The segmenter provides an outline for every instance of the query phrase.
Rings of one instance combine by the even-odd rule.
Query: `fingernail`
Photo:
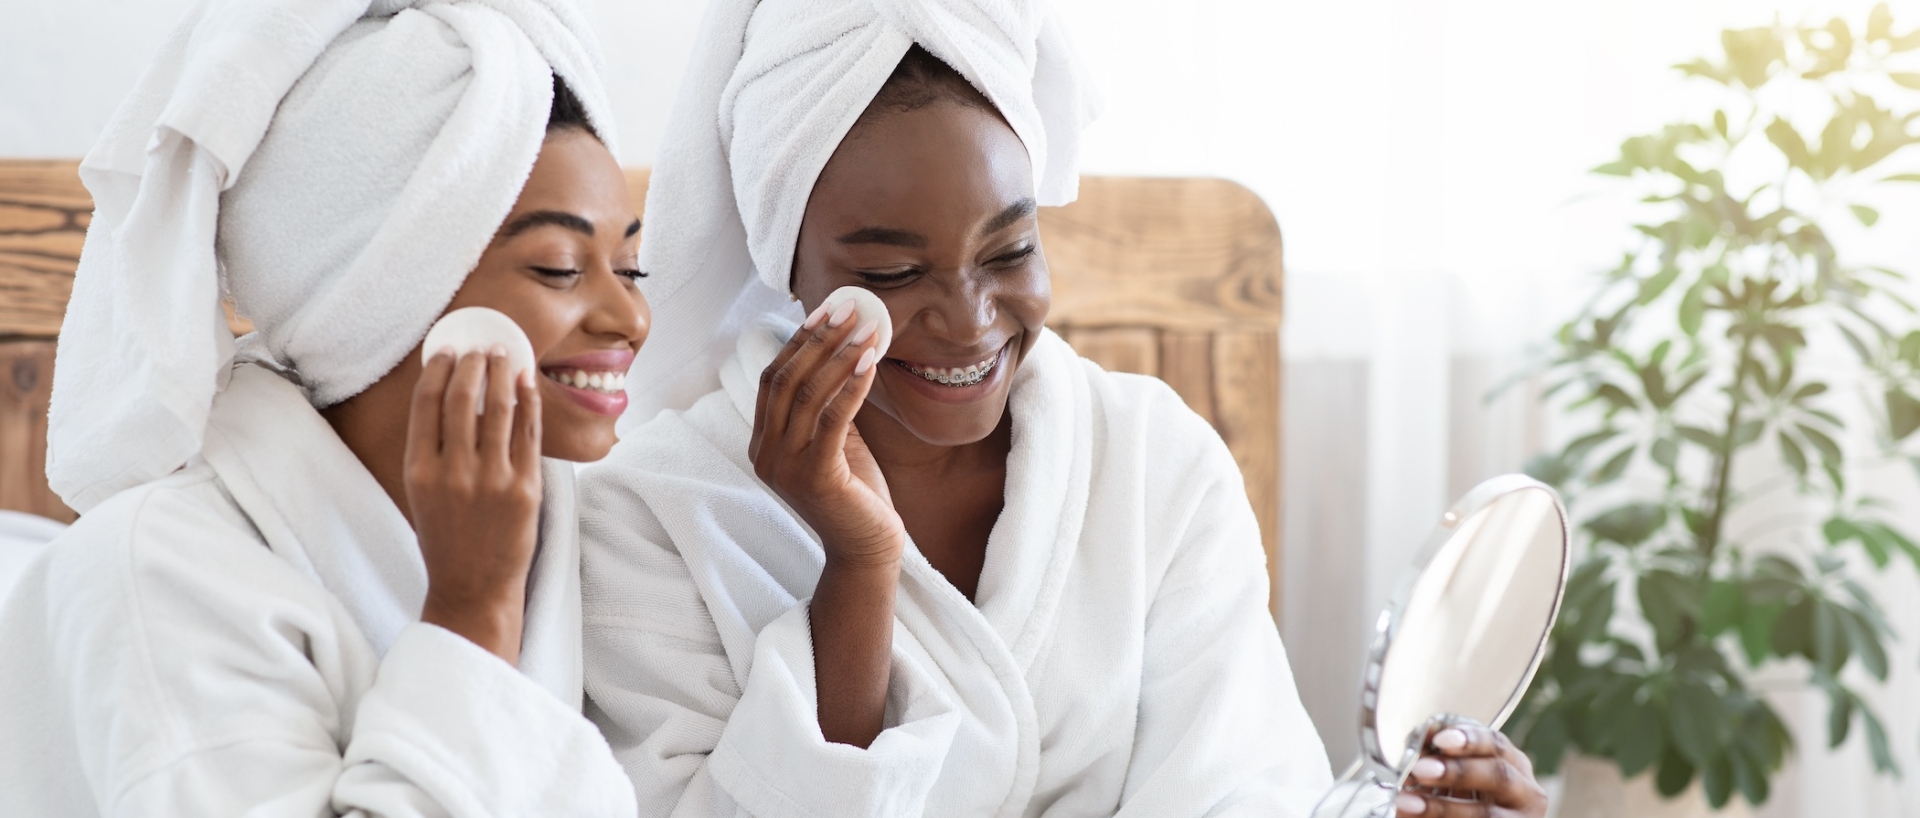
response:
[[[1464,732],[1456,728],[1450,728],[1437,733],[1432,740],[1434,745],[1440,749],[1449,751],[1461,749],[1467,745],[1467,738]]]
[[[501,344],[494,344],[488,349],[487,353],[489,357],[498,358],[504,358],[506,355],[506,348]]]
[[[1418,796],[1403,793],[1396,796],[1395,801],[1396,808],[1401,814],[1416,815],[1424,813],[1427,806],[1425,800]]]
[[[816,327],[825,316],[828,310],[829,305],[823,302],[806,318],[802,325],[804,329],[812,329]]]
[[[831,327],[840,327],[855,310],[855,303],[850,299],[841,303],[832,311],[827,324]]]
[[[1425,780],[1432,780],[1437,779],[1445,773],[1445,765],[1437,759],[1423,757],[1416,761],[1411,771],[1415,777]]]
[[[854,369],[854,375],[860,375],[864,374],[875,364],[877,356],[875,349],[868,349],[863,352]]]
[[[877,322],[871,322],[860,326],[849,339],[848,344],[850,345],[857,346],[863,343],[874,334],[878,326]]]

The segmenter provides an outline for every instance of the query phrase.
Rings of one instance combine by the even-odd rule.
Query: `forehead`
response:
[[[605,218],[623,221],[633,217],[624,175],[608,149],[594,137],[579,129],[567,128],[549,133],[513,209],[515,213],[539,210],[553,210],[578,214],[595,221]]]
[[[1033,193],[1032,167],[1023,143],[1006,123],[992,111],[948,101],[938,101],[916,110],[886,113],[860,122],[847,136],[824,167],[809,201],[806,220],[832,229],[878,225],[914,228],[930,234],[968,229]]]

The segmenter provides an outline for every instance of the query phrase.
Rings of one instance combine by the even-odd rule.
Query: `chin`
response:
[[[606,456],[618,440],[610,424],[605,430],[570,430],[562,434],[554,434],[551,429],[542,438],[542,456],[570,462],[585,463],[597,461]]]

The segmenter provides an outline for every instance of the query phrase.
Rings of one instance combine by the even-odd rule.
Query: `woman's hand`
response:
[[[818,308],[762,374],[749,453],[759,477],[778,494],[821,536],[826,560],[808,609],[814,654],[818,721],[825,740],[866,748],[881,732],[890,677],[894,601],[906,536],[904,525],[893,507],[883,476],[853,423],[876,376],[877,327],[852,322],[853,304],[850,300],[830,315]]]
[[[884,478],[853,422],[875,378],[875,326],[855,324],[852,302],[829,314],[817,309],[761,375],[749,454],[757,474],[821,536],[828,563],[867,567],[897,566],[906,538],[904,525],[893,507]]]
[[[1504,735],[1467,718],[1453,717],[1430,737],[1426,754],[1414,763],[1411,777],[1396,800],[1397,815],[1426,818],[1539,818],[1546,814],[1547,796],[1535,779],[1531,760]]]
[[[439,355],[428,362],[413,394],[404,472],[409,509],[428,574],[428,592],[421,620],[446,628],[516,665],[521,644],[527,582],[536,545],[542,490],[540,467],[540,400],[531,370],[514,377],[504,350],[497,347],[487,354]]]

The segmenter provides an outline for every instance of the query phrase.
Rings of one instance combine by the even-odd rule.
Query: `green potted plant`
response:
[[[1649,770],[1660,794],[1672,798],[1697,781],[1715,809],[1738,797],[1760,805],[1796,739],[1752,683],[1757,668],[1786,671],[1823,691],[1832,704],[1825,739],[1834,746],[1861,730],[1879,771],[1898,775],[1887,729],[1847,678],[1887,678],[1894,635],[1859,573],[1920,561],[1916,538],[1857,475],[1892,458],[1920,467],[1920,312],[1900,295],[1901,272],[1852,262],[1829,238],[1837,218],[1875,226],[1879,197],[1920,194],[1920,174],[1894,172],[1920,137],[1920,28],[1899,33],[1884,3],[1857,28],[1841,20],[1724,31],[1721,55],[1676,66],[1718,99],[1697,118],[1625,140],[1619,157],[1594,172],[1630,180],[1655,216],[1635,226],[1639,243],[1607,274],[1584,309],[1558,331],[1541,366],[1551,395],[1583,429],[1565,447],[1531,461],[1529,472],[1563,491],[1575,515],[1577,558],[1548,655],[1509,729],[1545,773],[1555,772],[1570,751],[1616,763],[1627,779]]]

